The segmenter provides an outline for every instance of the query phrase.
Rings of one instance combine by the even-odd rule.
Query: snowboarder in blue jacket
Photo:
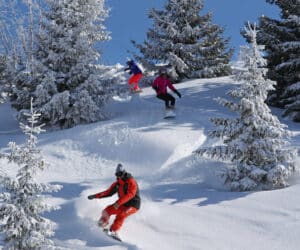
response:
[[[125,71],[129,70],[129,73],[131,76],[128,81],[128,83],[130,87],[130,92],[139,92],[141,91],[138,85],[139,80],[142,78],[142,73],[141,69],[137,66],[133,60],[128,60],[126,63],[128,67],[123,70]],[[131,86],[134,85],[133,87]]]

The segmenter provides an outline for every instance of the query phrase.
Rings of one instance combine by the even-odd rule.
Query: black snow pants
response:
[[[161,94],[157,95],[157,99],[158,98],[164,101],[165,101],[165,107],[167,108],[174,107],[175,103],[175,98],[171,95],[168,93],[164,94]],[[170,102],[171,106],[169,104]]]

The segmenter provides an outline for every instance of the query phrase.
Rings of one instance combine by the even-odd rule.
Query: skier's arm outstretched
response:
[[[114,195],[117,191],[117,181],[115,182],[106,190],[102,192],[101,192],[91,195],[88,196],[88,199],[101,198],[108,197]]]

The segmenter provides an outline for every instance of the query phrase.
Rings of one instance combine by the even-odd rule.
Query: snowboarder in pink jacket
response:
[[[176,90],[168,76],[167,71],[166,69],[161,69],[159,72],[160,75],[156,78],[152,84],[152,88],[156,91],[157,97],[158,98],[166,102],[165,103],[166,110],[175,108],[175,99],[172,95],[167,92],[167,88],[171,89],[173,92],[177,94],[179,98],[181,98],[181,94]]]

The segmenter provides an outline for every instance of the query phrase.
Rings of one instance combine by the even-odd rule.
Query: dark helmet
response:
[[[168,73],[168,71],[166,67],[163,67],[159,69],[159,74],[161,75],[165,74],[166,76]]]
[[[127,61],[126,64],[130,66],[131,65],[135,62],[131,59]]]
[[[116,168],[115,175],[117,176],[121,176],[126,172],[124,166],[120,163],[119,162]]]

